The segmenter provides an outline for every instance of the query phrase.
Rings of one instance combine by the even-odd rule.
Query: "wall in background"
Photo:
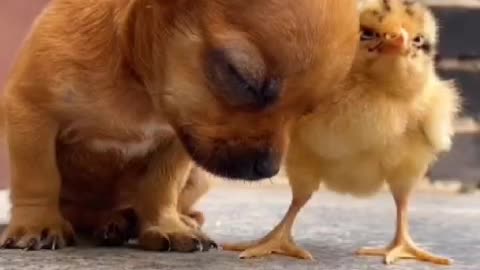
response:
[[[44,5],[49,1],[47,0],[0,0],[0,89],[3,89],[8,72],[15,58],[17,51],[29,29],[31,24]],[[3,143],[0,148],[0,188],[6,187],[9,177],[6,155],[6,150]]]
[[[480,37],[478,28],[480,24],[480,1],[472,1],[464,5],[460,1],[450,0],[451,6],[438,6],[434,8],[435,12],[440,24],[440,35],[441,39],[439,69],[443,77],[455,79],[461,91],[464,102],[464,115],[477,120],[477,131],[480,120]],[[466,130],[457,134],[452,151],[442,157],[430,172],[431,178],[440,181],[444,180],[459,179],[467,186],[480,186],[480,135],[478,131],[474,132]]]

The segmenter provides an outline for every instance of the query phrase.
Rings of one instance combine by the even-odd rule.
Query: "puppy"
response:
[[[116,234],[127,235],[128,220],[133,210],[136,221],[140,246],[148,250],[191,252],[210,248],[214,243],[179,211],[179,196],[195,163],[212,173],[225,177],[259,180],[276,174],[288,141],[288,128],[293,120],[309,109],[347,73],[357,44],[358,25],[355,0],[100,0],[53,0],[37,20],[21,52],[8,82],[4,99],[5,124],[11,167],[11,221],[0,240],[2,247],[34,250],[45,248],[57,249],[73,242],[75,231],[92,233],[111,243],[109,237]]]

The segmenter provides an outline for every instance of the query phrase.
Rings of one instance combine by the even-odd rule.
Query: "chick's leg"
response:
[[[281,222],[266,236],[259,241],[248,244],[224,245],[224,249],[232,251],[242,251],[240,258],[248,258],[265,256],[274,253],[301,259],[312,260],[313,258],[309,252],[297,246],[294,241],[292,235],[292,228],[298,214],[303,207],[309,200],[314,192],[318,189],[320,182],[320,176],[318,172],[316,160],[313,155],[309,155],[309,149],[302,144],[296,143],[300,141],[292,138],[292,143],[289,149],[286,161],[286,169],[292,193],[292,201],[288,210]]]
[[[396,234],[392,243],[386,248],[379,249],[365,248],[358,251],[357,254],[361,256],[385,256],[385,264],[391,264],[401,259],[411,259],[428,262],[441,265],[449,265],[453,262],[449,259],[440,257],[432,254],[418,247],[411,238],[409,231],[408,210],[409,192],[392,190],[397,210]]]
[[[308,196],[294,197],[288,211],[281,222],[266,236],[259,241],[254,243],[244,244],[223,245],[223,250],[238,251],[244,251],[238,256],[241,258],[248,258],[261,257],[273,254],[279,254],[302,259],[312,260],[312,256],[309,252],[297,246],[294,241],[292,235],[292,227],[298,213],[308,201],[312,195],[306,195]]]

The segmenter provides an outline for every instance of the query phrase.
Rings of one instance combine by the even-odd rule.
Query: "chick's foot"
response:
[[[309,260],[313,260],[312,256],[309,252],[302,248],[297,246],[293,240],[279,233],[277,234],[269,235],[260,241],[256,243],[245,244],[241,244],[223,245],[223,250],[234,251],[239,251],[242,253],[238,256],[242,259],[246,259],[260,257],[264,257],[273,254],[277,254],[296,258],[301,259]]]
[[[383,256],[386,264],[392,264],[402,259],[410,259],[427,262],[440,265],[448,265],[452,264],[452,260],[432,254],[416,246],[413,242],[407,241],[402,241],[404,242],[399,242],[387,248],[382,248],[378,249],[372,248],[366,248],[360,249],[357,253],[357,255],[362,256]]]

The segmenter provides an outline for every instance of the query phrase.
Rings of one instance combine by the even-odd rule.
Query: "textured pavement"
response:
[[[388,194],[384,193],[367,200],[359,199],[323,192],[316,195],[306,209],[302,212],[295,228],[295,237],[301,245],[309,249],[317,260],[313,262],[305,262],[276,256],[264,259],[248,260],[238,260],[235,253],[216,251],[205,253],[190,254],[158,253],[145,252],[127,248],[111,249],[102,249],[86,246],[71,248],[56,252],[47,251],[37,252],[9,251],[0,251],[0,269],[53,269],[107,269],[111,270],[130,269],[196,269],[221,270],[244,269],[311,269],[366,270],[387,269],[418,270],[435,269],[480,270],[480,194],[460,195],[448,193],[417,193],[411,209],[412,233],[415,240],[422,246],[438,254],[449,256],[456,261],[452,267],[436,267],[425,263],[403,262],[394,266],[384,266],[379,258],[357,258],[352,255],[358,247],[383,245],[391,239],[394,228],[394,206]],[[250,240],[261,236],[273,227],[276,222],[281,218],[289,203],[291,193],[283,186],[267,184],[261,186],[248,184],[216,187],[199,206],[207,214],[206,232],[219,242],[229,241]],[[6,207],[5,194],[0,194],[0,208]],[[0,213],[0,219],[5,220],[6,213],[3,208]]]

